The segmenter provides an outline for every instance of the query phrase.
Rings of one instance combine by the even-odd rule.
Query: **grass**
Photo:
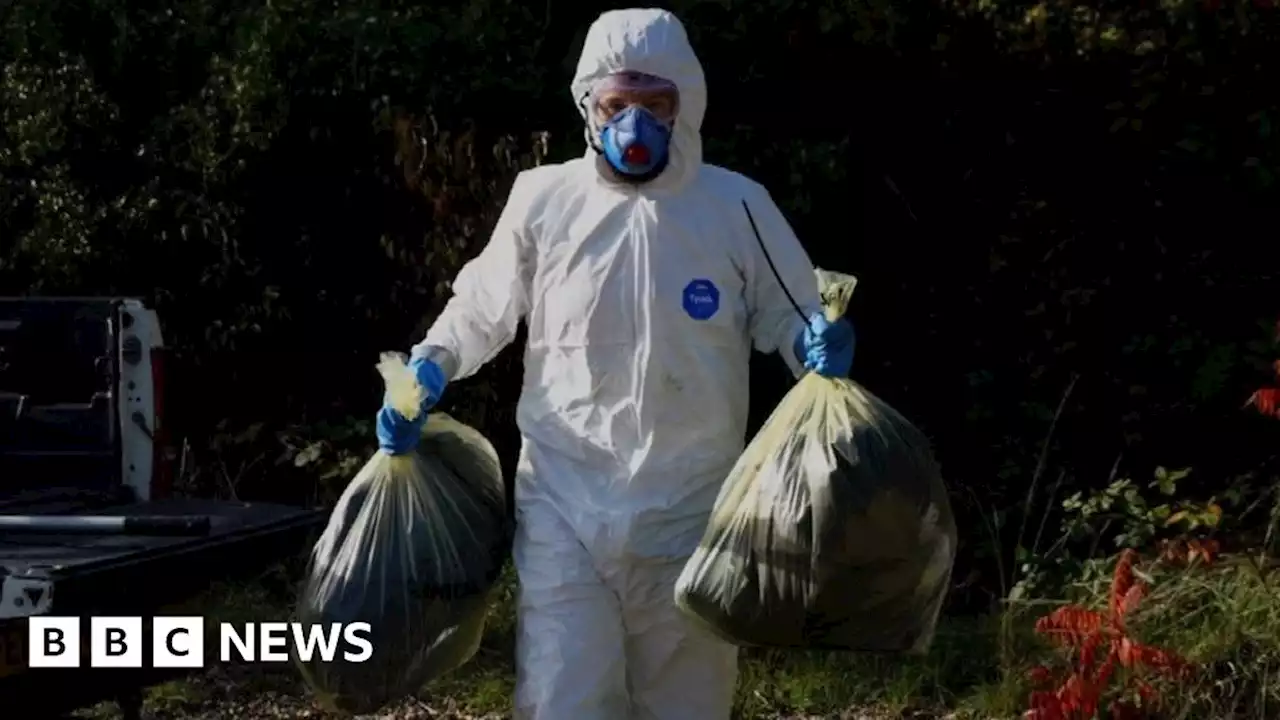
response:
[[[1210,567],[1171,568],[1149,565],[1144,569],[1153,588],[1134,616],[1134,628],[1143,641],[1175,651],[1191,662],[1194,669],[1190,678],[1166,685],[1160,718],[1280,718],[1280,602],[1280,567],[1268,560],[1238,555],[1224,557]],[[1106,587],[1101,577],[1075,587],[1083,598],[1105,597]]]
[[[1000,617],[944,618],[930,653],[919,657],[878,657],[865,655],[745,651],[734,717],[746,719],[814,718],[991,720],[1020,717],[1027,704],[1026,671],[1053,654],[1033,636],[1034,619],[1062,600],[1097,606],[1107,598],[1107,561],[1098,561],[1096,571],[1070,588],[1067,599],[1018,605]],[[1233,720],[1280,717],[1280,603],[1275,602],[1280,571],[1243,557],[1222,557],[1215,566],[1176,570],[1152,566],[1144,568],[1153,590],[1134,617],[1135,633],[1144,641],[1176,651],[1192,661],[1199,671],[1186,681],[1163,687],[1164,703],[1157,717]],[[153,688],[148,694],[147,707],[157,720],[322,717],[312,708],[292,666],[215,667],[201,675]],[[480,654],[467,665],[424,690],[419,698],[378,717],[388,718],[508,718],[513,684],[512,652],[514,639],[513,582],[508,576],[501,587]],[[289,613],[281,582],[275,580],[262,585],[217,587],[200,601],[202,614],[224,621],[280,619]],[[113,717],[110,706],[82,714],[96,720]]]
[[[1000,696],[995,687],[999,680],[996,622],[985,619],[953,619],[943,622],[930,654],[912,658],[749,650],[743,653],[734,717],[751,718],[836,717],[855,708],[870,718],[895,718],[920,714],[928,716],[949,714],[957,704],[956,690],[977,696],[980,704],[987,707]],[[429,688],[429,693],[453,698],[462,709],[479,714],[508,712],[513,687],[512,646],[514,634],[514,622],[510,584],[494,611],[480,658]]]

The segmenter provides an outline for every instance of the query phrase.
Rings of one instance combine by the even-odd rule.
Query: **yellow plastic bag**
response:
[[[930,644],[950,580],[957,536],[948,498],[927,438],[905,418],[851,380],[825,378],[809,372],[789,391],[741,456],[722,487],[701,544],[684,569],[675,589],[677,606],[722,638],[739,645],[790,648],[923,652]],[[844,314],[856,283],[853,277],[818,270],[825,314],[832,322]]]
[[[478,649],[492,588],[510,551],[511,533],[500,466],[494,447],[477,431],[441,413],[431,413],[416,451],[395,457],[378,450],[345,489],[311,555],[307,578],[298,603],[298,620],[310,623],[371,623],[373,656],[363,663],[294,659],[321,703],[333,710],[363,714],[418,691],[429,681],[469,660]],[[418,417],[423,390],[400,355],[384,354],[378,367],[386,385],[388,399],[407,419]]]

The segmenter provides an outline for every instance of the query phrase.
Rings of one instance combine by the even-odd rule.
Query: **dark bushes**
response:
[[[1236,412],[1270,359],[1261,320],[1276,316],[1277,295],[1277,18],[1269,3],[1090,3],[676,2],[707,67],[712,100],[705,131],[709,160],[751,174],[771,188],[820,265],[859,274],[860,380],[931,433],[963,516],[1016,520],[1052,418],[1073,378],[1041,472],[1066,487],[1102,482],[1115,463],[1191,465],[1212,483],[1262,460],[1256,428]],[[177,357],[176,420],[198,456],[221,428],[260,427],[250,450],[274,462],[282,446],[299,466],[365,436],[344,419],[365,417],[377,401],[376,352],[407,345],[425,327],[459,265],[480,247],[514,173],[545,155],[557,160],[581,151],[579,123],[565,88],[591,10],[487,1],[440,3],[248,3],[16,0],[0,12],[0,293],[138,293],[159,306]],[[462,420],[487,429],[511,452],[516,355],[508,352],[481,380],[450,392]],[[785,389],[782,372],[763,364],[753,388],[761,414]],[[249,495],[299,496],[285,473],[237,486]]]

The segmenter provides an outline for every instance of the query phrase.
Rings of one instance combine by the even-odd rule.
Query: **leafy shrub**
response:
[[[1144,673],[1163,673],[1175,677],[1189,667],[1184,659],[1166,650],[1142,643],[1130,634],[1126,621],[1147,594],[1148,586],[1135,578],[1134,566],[1138,554],[1132,550],[1125,550],[1116,562],[1106,610],[1097,610],[1076,605],[1066,605],[1041,618],[1036,624],[1036,630],[1059,646],[1070,649],[1074,655],[1058,687],[1033,691],[1030,698],[1031,709],[1023,716],[1027,720],[1092,720],[1104,706],[1114,720],[1139,717],[1143,711],[1151,711],[1161,698],[1158,692],[1144,677]],[[1032,669],[1033,681],[1043,686],[1051,682],[1052,670],[1044,665]],[[1112,688],[1120,672],[1127,674],[1119,680],[1120,688]]]

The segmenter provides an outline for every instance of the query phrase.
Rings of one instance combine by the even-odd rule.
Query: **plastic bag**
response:
[[[396,457],[379,451],[346,487],[313,551],[297,617],[303,623],[371,623],[373,656],[363,663],[350,663],[339,657],[330,662],[294,659],[323,706],[350,713],[367,713],[418,691],[429,681],[469,660],[478,648],[493,587],[510,552],[511,531],[499,461],[493,447],[479,432],[441,413],[431,413],[416,451]],[[418,416],[422,390],[399,354],[384,354],[378,368],[386,383],[389,400],[408,419]]]
[[[924,652],[930,643],[950,579],[957,537],[949,502],[927,438],[896,411],[848,379],[829,379],[809,372],[789,391],[741,456],[722,487],[702,541],[676,584],[676,605],[720,637],[738,645],[789,648]],[[826,316],[833,321],[843,315],[857,280],[853,277],[817,271]]]

